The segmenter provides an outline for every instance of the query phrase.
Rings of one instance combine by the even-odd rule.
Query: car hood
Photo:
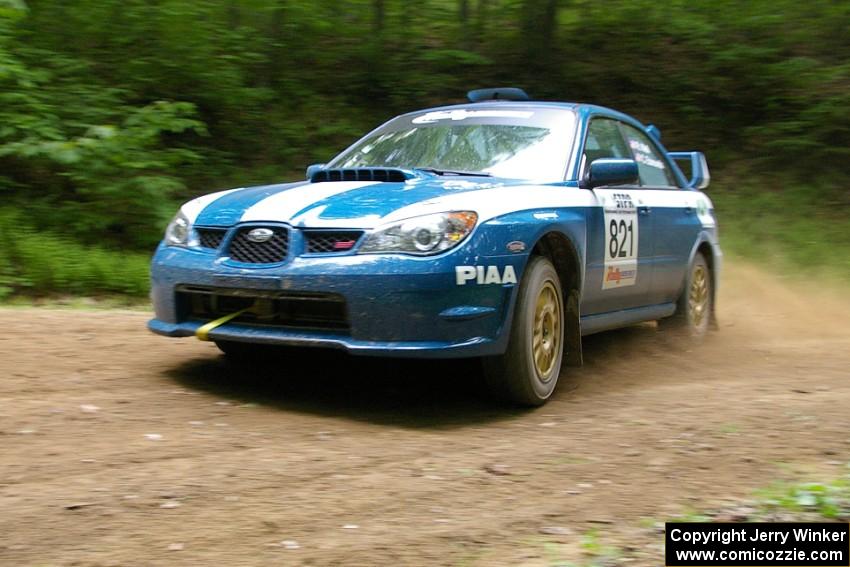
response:
[[[564,186],[530,185],[524,181],[490,178],[428,177],[411,179],[405,182],[346,181],[312,183],[304,182],[244,188],[216,193],[202,197],[184,205],[183,211],[195,224],[203,226],[230,226],[240,222],[282,222],[301,227],[322,227],[371,228],[396,220],[434,212],[454,210],[473,210],[482,215],[481,210],[488,209],[495,215],[498,209],[512,210],[521,209],[527,195],[523,187],[536,188],[536,192],[552,193],[554,189],[563,194]]]

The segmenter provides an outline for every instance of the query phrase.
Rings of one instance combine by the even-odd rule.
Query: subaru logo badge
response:
[[[248,240],[255,243],[263,243],[268,241],[274,236],[274,231],[270,229],[266,228],[256,228],[247,233],[247,238]]]

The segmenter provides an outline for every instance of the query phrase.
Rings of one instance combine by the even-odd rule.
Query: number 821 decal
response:
[[[624,219],[611,219],[609,223],[609,230],[610,234],[609,245],[609,254],[611,258],[626,258],[634,255],[634,221],[629,219],[628,224]]]
[[[633,285],[636,283],[638,263],[637,264],[639,235],[638,215],[634,200],[628,191],[616,191],[605,190],[597,192],[597,196],[603,204],[605,232],[605,256],[602,289],[609,289]]]

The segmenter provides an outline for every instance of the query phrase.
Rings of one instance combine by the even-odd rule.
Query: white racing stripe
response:
[[[646,205],[652,208],[680,208],[691,207],[704,227],[716,227],[716,221],[711,212],[713,205],[710,199],[702,192],[687,190],[653,190],[642,190],[630,191],[631,195],[637,199],[639,205]]]
[[[708,198],[700,192],[688,190],[664,190],[642,189],[629,189],[628,192],[651,206],[664,208],[667,207],[671,208],[678,207],[696,206],[700,198],[708,202]]]
[[[202,196],[186,203],[181,208],[181,210],[191,223],[194,223],[200,213],[204,209],[210,204],[219,198],[229,193],[240,190],[242,188],[236,188],[217,192]]]
[[[288,222],[297,213],[310,205],[342,193],[378,183],[371,181],[352,181],[350,182],[329,182],[311,183],[291,189],[282,191],[263,200],[250,207],[243,213],[240,222],[259,221],[269,221]]]

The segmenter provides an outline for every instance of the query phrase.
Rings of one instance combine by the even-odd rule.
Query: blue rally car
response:
[[[645,321],[662,320],[692,336],[702,336],[712,324],[721,254],[712,204],[702,192],[709,180],[706,161],[700,152],[667,152],[660,143],[660,132],[624,114],[594,105],[532,101],[518,88],[472,90],[469,104],[428,109],[399,116],[378,127],[326,164],[308,167],[306,181],[229,190],[203,196],[183,205],[167,229],[152,263],[152,295],[156,316],[148,325],[157,334],[214,341],[227,355],[245,355],[258,344],[345,348],[351,354],[405,357],[482,357],[488,383],[511,401],[528,405],[544,404],[554,390],[562,364],[580,365],[583,335]]]

